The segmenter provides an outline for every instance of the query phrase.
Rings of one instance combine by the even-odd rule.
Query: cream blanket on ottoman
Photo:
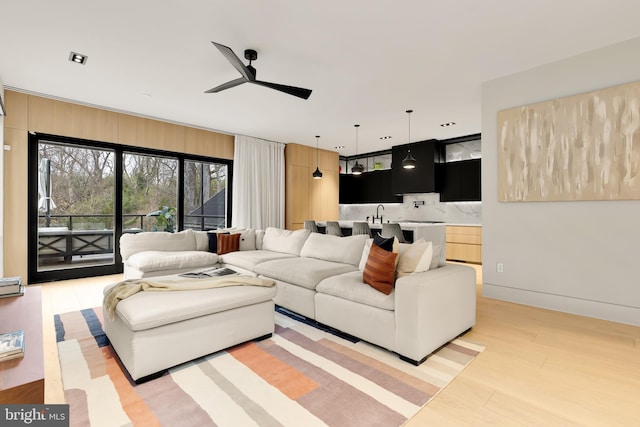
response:
[[[275,286],[275,281],[268,279],[264,279],[246,275],[230,275],[228,276],[205,278],[188,278],[176,276],[171,276],[155,278],[132,279],[123,281],[115,284],[105,293],[103,303],[108,312],[111,319],[114,320],[116,307],[119,302],[139,292],[146,291],[179,291],[205,289],[245,285],[270,287]]]

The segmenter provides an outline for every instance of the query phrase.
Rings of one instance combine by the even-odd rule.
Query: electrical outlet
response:
[[[499,273],[503,273],[504,269],[504,267],[503,263],[498,262],[496,265],[496,271]]]

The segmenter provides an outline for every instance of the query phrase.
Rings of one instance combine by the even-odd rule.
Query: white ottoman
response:
[[[118,356],[134,381],[150,379],[145,378],[174,366],[250,340],[268,338],[274,331],[274,299],[278,287],[246,286],[230,286],[220,288],[197,290],[160,292],[140,292],[118,303],[115,317],[112,321],[103,306],[104,330]]]

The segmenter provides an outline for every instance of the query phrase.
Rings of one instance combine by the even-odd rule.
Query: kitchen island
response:
[[[406,222],[398,221],[406,241],[410,243],[423,238],[427,241],[433,241],[434,254],[438,248],[441,252],[440,260],[444,263],[446,250],[446,224],[438,222]],[[350,236],[352,233],[352,229],[354,221],[344,221],[340,220],[339,224],[344,236]],[[374,223],[368,222],[372,235],[377,232],[381,232],[382,228],[382,224],[378,222]],[[322,221],[316,221],[319,232],[324,233],[326,226],[326,222]]]

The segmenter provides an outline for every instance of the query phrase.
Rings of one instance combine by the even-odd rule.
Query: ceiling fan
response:
[[[271,88],[304,99],[308,99],[312,91],[308,89],[256,80],[256,70],[251,64],[252,61],[257,60],[257,51],[248,48],[244,52],[245,59],[249,60],[249,65],[245,65],[229,47],[223,45],[212,41],[212,42],[231,64],[235,69],[239,71],[242,77],[228,82],[206,91],[205,93],[216,93],[239,85],[245,83],[251,83]]]

